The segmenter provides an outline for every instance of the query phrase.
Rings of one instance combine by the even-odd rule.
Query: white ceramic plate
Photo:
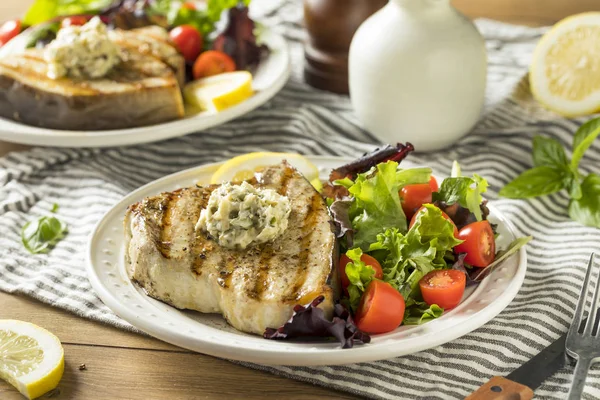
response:
[[[108,147],[152,142],[196,132],[219,125],[250,112],[266,102],[279,92],[287,81],[291,72],[289,48],[284,38],[271,31],[267,31],[262,38],[270,50],[269,56],[259,64],[253,78],[253,87],[256,93],[252,97],[237,105],[220,112],[205,112],[162,124],[136,128],[98,131],[74,131],[45,129],[21,124],[8,119],[0,118],[0,140],[31,145],[62,147]]]
[[[344,350],[336,343],[309,343],[267,340],[261,337],[240,332],[229,326],[221,316],[179,310],[146,296],[142,290],[132,284],[127,277],[124,261],[123,219],[127,206],[151,195],[193,185],[199,181],[207,183],[219,164],[210,164],[187,170],[162,178],[139,189],[127,196],[106,214],[93,231],[89,243],[87,269],[90,282],[104,303],[121,317],[136,327],[155,337],[178,346],[210,355],[231,359],[273,365],[329,365],[365,362],[396,357],[428,349],[450,341],[470,332],[492,319],[512,301],[522,284],[526,270],[526,251],[522,249],[496,269],[478,286],[467,291],[464,301],[457,307],[438,319],[419,326],[401,327],[390,333],[372,336],[372,343]],[[498,224],[499,236],[498,247],[503,248],[515,238],[515,231],[511,223],[497,210],[491,206],[491,220]],[[330,169],[345,163],[347,159],[332,157],[309,157],[320,169],[323,178],[327,177]]]

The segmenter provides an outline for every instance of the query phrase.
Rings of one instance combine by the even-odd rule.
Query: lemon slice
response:
[[[64,352],[60,340],[50,332],[31,323],[13,320],[0,320],[0,378],[7,381],[29,399],[36,398],[57,387],[64,371]]]
[[[193,81],[187,84],[184,88],[183,92],[186,102],[195,107],[203,111],[220,111],[237,104],[245,100],[253,95],[252,82],[252,75],[246,71],[238,71],[234,72],[224,73]]]
[[[593,113],[600,110],[600,12],[589,12],[568,17],[556,24],[550,31],[545,34],[538,44],[534,52],[529,75],[531,89],[534,96],[542,105],[564,116],[571,117]]]
[[[318,168],[306,158],[298,154],[292,153],[260,152],[255,152],[242,155],[232,158],[221,165],[211,178],[211,183],[216,184],[226,182],[240,182],[252,178],[255,172],[259,171],[267,166],[280,164],[284,159],[301,173],[318,189],[317,181],[320,185]]]

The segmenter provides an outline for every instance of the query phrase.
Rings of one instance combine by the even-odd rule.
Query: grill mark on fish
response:
[[[286,195],[289,183],[294,174],[293,170],[289,169],[286,169],[283,173],[281,177],[281,182],[280,180],[279,185],[278,194],[282,195]]]
[[[190,251],[191,257],[191,271],[198,277],[202,275],[202,267],[206,258],[208,239],[204,233],[193,228],[191,235],[192,235]],[[199,201],[197,202],[198,210],[197,214],[199,215],[205,202],[205,197],[201,191],[197,197]],[[191,222],[195,225],[194,221]]]
[[[312,196],[308,205],[307,206],[307,212],[302,229],[302,237],[300,245],[300,254],[298,259],[296,276],[295,276],[293,286],[289,294],[286,298],[287,301],[297,300],[302,297],[301,289],[305,284],[309,267],[307,264],[310,253],[311,240],[314,233],[318,215],[319,215],[318,210],[322,205],[323,200],[320,194],[315,192]]]
[[[260,254],[259,264],[259,268],[254,278],[254,284],[249,286],[247,293],[249,297],[260,300],[268,285],[267,279],[270,267],[270,262],[274,256],[274,250],[272,244],[269,244],[263,248]]]
[[[232,275],[235,269],[236,269],[235,264],[236,259],[232,256],[225,258],[224,256],[219,264],[224,266],[218,270],[219,275],[217,279],[217,282],[219,286],[225,289],[229,288],[231,284]]]
[[[171,227],[174,221],[172,219],[172,215],[177,205],[177,201],[182,198],[180,192],[172,192],[165,194],[163,201],[160,206],[160,211],[162,212],[162,216],[160,226],[160,246],[159,246],[161,254],[167,259],[171,258],[171,244],[172,238],[171,231]]]

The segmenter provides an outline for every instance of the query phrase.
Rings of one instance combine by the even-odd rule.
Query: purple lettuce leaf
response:
[[[294,308],[294,313],[290,319],[281,327],[277,328],[267,328],[263,334],[263,338],[279,340],[306,337],[332,337],[336,338],[344,349],[348,348],[352,348],[355,342],[363,344],[370,342],[370,336],[357,328],[348,310],[342,304],[336,304],[334,308],[334,316],[331,321],[325,318],[323,310],[317,307],[324,301],[324,296],[318,296],[308,306],[296,305]]]
[[[477,221],[475,215],[467,208],[463,207],[458,203],[456,203],[449,205],[446,202],[437,200],[433,204],[435,205],[447,214],[452,220],[455,224],[459,230],[469,224]],[[483,220],[486,220],[489,214],[489,210],[487,206],[487,200],[484,200],[480,206],[481,211]]]
[[[355,179],[359,173],[363,173],[367,171],[378,164],[387,162],[388,161],[393,161],[400,163],[410,152],[414,151],[414,146],[410,143],[407,142],[406,144],[398,143],[394,146],[388,145],[385,147],[366,154],[356,160],[335,169],[331,172],[329,181],[333,182],[340,179],[346,178]]]
[[[255,23],[249,16],[247,7],[240,6],[229,9],[229,18],[227,26],[222,33],[217,36],[213,43],[213,49],[226,53],[235,61],[238,70],[242,70],[257,66],[262,56],[269,49],[264,45],[258,45],[254,31],[255,29]]]
[[[354,230],[349,215],[349,210],[354,201],[349,197],[345,197],[333,202],[330,207],[330,211],[332,215],[335,228],[335,233],[338,238],[346,237],[346,243],[348,248],[352,248]]]

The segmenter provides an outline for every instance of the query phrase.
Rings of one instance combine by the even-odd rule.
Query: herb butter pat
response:
[[[75,78],[94,79],[105,77],[117,65],[121,62],[119,47],[109,39],[106,25],[97,17],[95,17],[83,26],[70,26],[60,29],[56,38],[46,48],[44,55],[45,60],[48,64],[48,76],[52,79],[57,79],[67,76]]]
[[[212,192],[206,208],[202,210],[195,229],[205,231],[223,247],[231,248],[244,249],[250,245],[263,243],[275,240],[286,230],[291,207],[289,199],[279,194],[275,190],[256,188],[246,182],[239,185],[233,185],[229,183],[224,184]]]

